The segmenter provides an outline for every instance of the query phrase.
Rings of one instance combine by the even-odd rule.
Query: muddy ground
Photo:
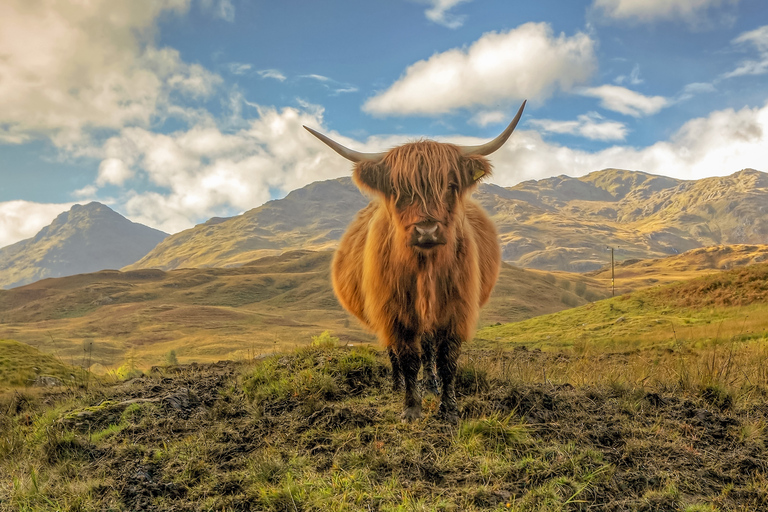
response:
[[[0,470],[10,473],[0,485],[0,510],[149,510],[172,511],[227,510],[444,510],[739,511],[768,510],[768,460],[766,456],[768,405],[764,390],[755,390],[748,401],[715,387],[684,393],[679,390],[577,387],[567,384],[527,384],[510,379],[500,380],[476,368],[462,370],[459,387],[462,422],[457,428],[436,419],[437,400],[425,398],[425,419],[405,426],[399,422],[400,399],[389,391],[388,366],[381,356],[370,352],[349,360],[350,349],[319,349],[248,364],[228,362],[157,369],[131,381],[84,390],[53,390],[42,393],[15,392],[0,400]],[[543,360],[552,355],[528,352],[509,356]]]

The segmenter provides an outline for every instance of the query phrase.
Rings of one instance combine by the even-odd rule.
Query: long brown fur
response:
[[[359,212],[342,239],[332,264],[334,290],[342,305],[378,335],[382,344],[409,361],[404,368],[406,380],[406,412],[403,417],[409,420],[420,415],[420,398],[409,391],[409,372],[413,374],[413,359],[421,356],[423,339],[435,340],[440,373],[441,353],[452,371],[443,370],[443,405],[448,407],[447,414],[455,416],[455,398],[446,395],[446,379],[450,381],[448,393],[453,394],[453,375],[460,345],[473,336],[480,308],[488,299],[498,276],[500,264],[500,251],[495,227],[480,207],[468,197],[475,186],[477,177],[490,175],[491,166],[485,157],[464,157],[456,146],[430,141],[420,141],[391,149],[380,163],[363,162],[356,164],[353,176],[360,189],[376,194],[369,205]],[[422,251],[410,243],[415,223],[437,221],[445,244]]]

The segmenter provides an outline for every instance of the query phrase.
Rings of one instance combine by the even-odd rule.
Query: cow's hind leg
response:
[[[389,347],[387,350],[391,364],[392,368],[392,389],[394,392],[398,392],[402,390],[404,383],[404,379],[402,369],[400,363],[399,358],[393,348]]]
[[[436,340],[434,335],[425,335],[422,340],[422,355],[421,360],[423,373],[422,382],[424,391],[436,395],[440,395],[439,382],[436,373]]]
[[[439,335],[437,339],[437,367],[440,379],[442,383],[442,392],[441,401],[439,409],[439,416],[447,422],[457,424],[459,420],[459,412],[455,394],[455,381],[458,365],[458,360],[461,348],[461,340],[454,335],[445,333],[445,335]]]

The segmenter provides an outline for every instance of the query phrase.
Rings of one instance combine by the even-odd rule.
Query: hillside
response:
[[[261,259],[233,268],[181,269],[167,272],[158,270],[107,271],[39,281],[26,286],[0,292],[0,336],[24,342],[72,363],[82,361],[83,340],[93,340],[93,363],[112,368],[129,358],[138,366],[144,367],[163,363],[172,349],[180,361],[208,361],[226,358],[241,359],[292,347],[308,342],[327,329],[347,342],[373,342],[374,338],[343,310],[334,297],[330,282],[331,252],[296,251]],[[504,265],[492,298],[481,314],[480,325],[519,320],[582,304],[606,294],[597,282],[578,276],[555,276],[532,272]]]
[[[664,284],[691,279],[715,271],[728,270],[768,261],[768,245],[736,245],[716,245],[690,250],[683,253],[662,258],[648,260],[628,259],[616,262],[614,271],[617,295],[657,284]],[[600,282],[610,285],[611,273],[610,264],[601,269],[584,274]],[[621,256],[621,247],[617,254]]]
[[[78,367],[65,364],[53,356],[44,353],[26,344],[15,341],[0,339],[0,389],[24,387],[36,384],[47,383],[62,383],[72,386],[82,384],[85,380],[83,371]]]
[[[485,327],[477,333],[476,341],[480,346],[494,345],[557,349],[567,348],[582,351],[629,351],[652,348],[667,349],[713,345],[727,341],[764,340],[768,334],[768,263],[760,263],[749,266],[715,273],[676,283],[639,290],[628,294],[516,323]]]
[[[36,236],[0,249],[0,288],[11,288],[49,277],[59,277],[107,269],[117,269],[136,261],[146,254],[168,235],[155,229],[132,222],[101,203],[92,202],[86,205],[75,205],[67,212],[62,213],[48,226],[42,229]]]
[[[768,218],[764,205],[768,203],[768,174],[748,169],[723,177],[685,181],[633,171],[606,169],[579,178],[559,177],[524,182],[508,188],[483,183],[473,196],[490,214],[499,231],[504,261],[519,267],[576,272],[598,271],[610,260],[605,247],[620,247],[619,259],[649,259],[678,254],[691,249],[718,244],[768,244]],[[320,250],[334,247],[357,211],[367,203],[367,199],[357,190],[349,177],[312,184],[234,218],[214,219],[168,238],[143,258],[125,269],[156,268],[166,270],[185,267],[228,266],[241,264],[259,257],[300,249]]]

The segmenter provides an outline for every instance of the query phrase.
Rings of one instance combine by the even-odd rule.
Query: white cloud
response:
[[[735,4],[739,0],[594,0],[593,6],[601,10],[608,17],[620,20],[634,20],[644,22],[678,19],[694,23],[699,22],[709,9],[719,7],[725,4]]]
[[[723,78],[729,78],[747,75],[760,75],[768,73],[768,25],[766,25],[754,30],[743,33],[732,41],[732,44],[739,46],[751,45],[758,51],[759,57],[757,60],[746,60],[740,63],[736,69],[723,75]]]
[[[0,202],[0,248],[34,236],[44,227],[51,223],[59,214],[70,209],[73,203],[53,204],[38,203],[19,200]]]
[[[604,85],[597,87],[584,89],[580,91],[581,95],[599,98],[603,107],[610,110],[635,117],[654,114],[670,104],[669,100],[660,96],[645,96],[637,92],[623,87],[612,85]]]
[[[267,69],[263,70],[260,70],[257,72],[261,78],[270,78],[278,80],[282,82],[286,80],[286,76],[280,71],[276,69]]]
[[[505,111],[497,110],[491,111],[481,111],[474,115],[470,120],[471,123],[483,127],[487,126],[490,124],[496,124],[511,120],[511,119]]]
[[[530,120],[529,124],[537,127],[545,132],[576,135],[594,140],[600,140],[604,141],[615,140],[624,140],[627,133],[627,129],[625,124],[617,121],[605,121],[604,118],[594,111],[587,114],[578,116],[576,121],[561,121],[545,119]]]
[[[504,147],[491,156],[495,169],[493,181],[501,185],[508,186],[527,179],[538,179],[560,174],[579,176],[592,171],[610,167],[637,170],[684,179],[698,179],[706,177],[727,175],[745,168],[768,171],[765,167],[765,149],[768,145],[768,104],[760,108],[746,108],[736,111],[730,109],[713,112],[707,117],[694,119],[686,123],[667,141],[661,141],[644,148],[636,148],[625,146],[614,146],[598,152],[586,152],[546,142],[534,131],[516,131]],[[462,143],[478,143],[477,139],[464,138],[456,141]]]
[[[454,15],[448,12],[450,10],[458,4],[472,1],[470,0],[426,0],[432,6],[424,12],[426,17],[431,21],[449,28],[454,29],[463,25],[465,16]]]
[[[118,158],[107,158],[100,163],[98,171],[97,182],[96,182],[98,186],[103,186],[107,184],[122,185],[133,176],[133,172],[124,161]]]
[[[273,191],[285,193],[315,181],[351,174],[351,164],[336,155],[302,128],[304,124],[323,130],[323,109],[313,104],[302,109],[286,108],[279,110],[257,106],[259,117],[247,121],[246,127],[233,133],[224,133],[212,123],[203,123],[187,130],[168,134],[155,133],[140,127],[127,128],[108,140],[100,150],[102,161],[96,186],[128,179],[130,171],[152,183],[154,191],[148,192],[127,191],[119,203],[130,219],[170,232],[177,232],[226,211],[243,211],[257,206],[270,199]],[[324,130],[341,142],[366,151],[366,146],[330,131]]]
[[[184,63],[175,49],[153,47],[156,20],[164,12],[185,13],[190,0],[96,0],[85,2],[66,2],[48,1],[31,3],[27,0],[4,0],[0,5],[0,136],[6,142],[20,142],[42,136],[51,137],[56,144],[65,145],[81,137],[84,131],[94,128],[119,129],[128,125],[148,126],[156,116],[165,114],[174,106],[170,98],[175,91],[192,98],[210,95],[221,79],[198,65]]]
[[[522,99],[543,100],[557,89],[567,91],[591,78],[596,66],[595,43],[587,34],[578,33],[569,38],[562,34],[555,36],[547,23],[527,23],[515,29],[501,33],[492,32],[485,34],[468,48],[456,48],[415,63],[387,90],[369,99],[363,106],[363,110],[374,115],[435,115],[455,109],[482,106],[495,106],[499,103],[508,103]]]

